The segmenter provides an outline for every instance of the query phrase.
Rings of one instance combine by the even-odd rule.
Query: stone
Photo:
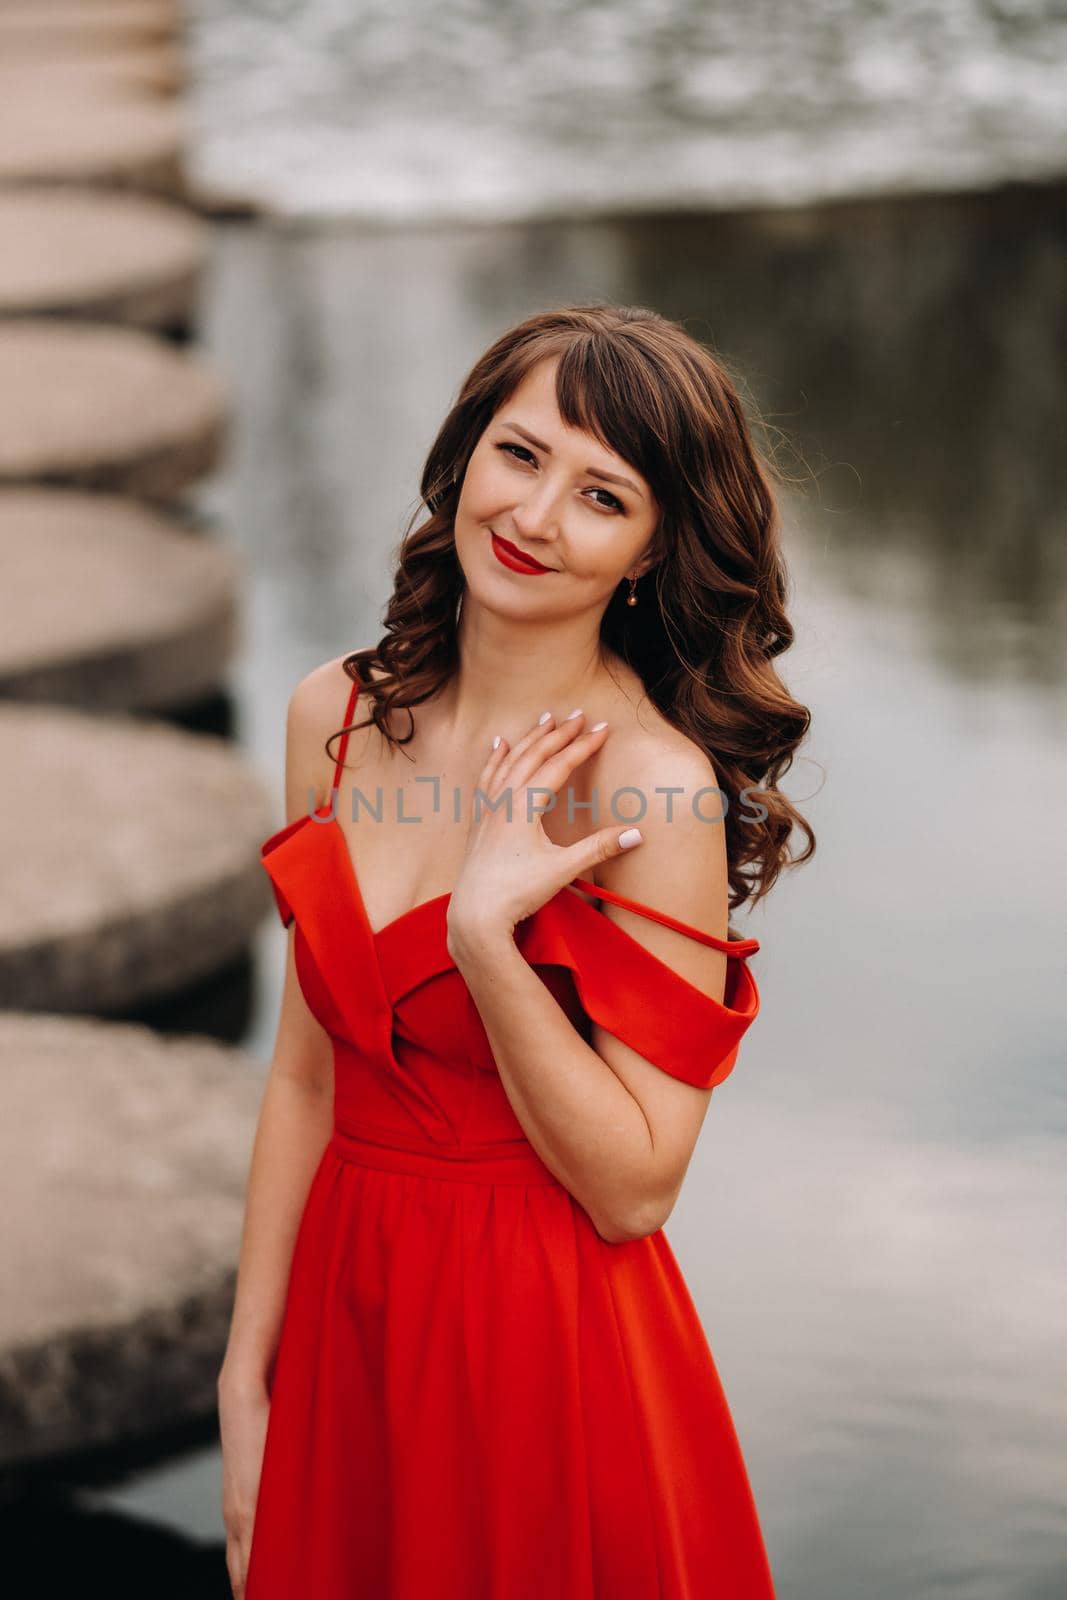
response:
[[[238,591],[243,574],[237,552],[174,523],[143,503],[109,495],[49,489],[0,489],[0,558],[5,576],[0,591],[0,695],[25,701],[57,702],[94,711],[162,711],[186,707],[219,691],[236,643]]]
[[[183,154],[186,138],[185,112],[179,104],[161,99],[71,96],[58,116],[53,96],[43,88],[39,97],[21,93],[0,101],[0,182],[8,184],[25,182],[130,187],[181,199],[186,192]],[[0,59],[5,59],[3,42],[0,36]]]
[[[0,484],[44,482],[114,490],[161,500],[171,499],[218,464],[224,440],[225,399],[221,381],[202,361],[140,331],[42,319],[0,320]]]
[[[260,862],[259,846],[272,827],[263,781],[227,741],[145,718],[91,715],[54,706],[0,703],[0,835],[6,843],[0,855],[0,1008],[118,1016],[193,987],[246,956],[252,935],[272,906],[269,884]]]
[[[173,0],[111,0],[88,4],[72,0],[6,0],[0,11],[0,59],[47,57],[57,52],[108,52],[134,45],[166,43],[183,31],[182,7]]]
[[[242,1052],[197,1035],[165,1037],[141,1025],[12,1013],[0,1015],[0,1270],[5,1289],[0,1308],[0,1467],[11,1470],[81,1450],[129,1443],[213,1413],[233,1301],[248,1168],[265,1077],[261,1064]]]
[[[129,99],[151,99],[176,95],[188,86],[189,74],[183,53],[171,45],[106,51],[100,54],[50,52],[39,59],[0,59],[0,103],[16,98],[61,105],[71,98],[86,98],[120,103]]]
[[[0,237],[5,241],[0,257],[0,317],[47,313],[123,322],[134,326],[187,329],[192,323],[207,252],[206,225],[182,208],[135,195],[26,186],[0,191]]]

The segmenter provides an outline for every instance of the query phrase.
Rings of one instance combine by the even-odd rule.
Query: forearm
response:
[[[652,1138],[643,1110],[602,1057],[582,1037],[511,939],[495,936],[456,938],[452,953],[480,1015],[508,1099],[537,1154],[587,1212],[602,1236],[614,1241],[653,1231],[658,1203]]]
[[[261,1103],[248,1180],[235,1297],[227,1348],[218,1379],[219,1391],[269,1387],[284,1308],[294,1245],[311,1182],[333,1127],[332,1092],[306,1083],[274,1068]]]

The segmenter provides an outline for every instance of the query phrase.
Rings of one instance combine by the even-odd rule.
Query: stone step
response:
[[[26,186],[0,191],[0,317],[45,313],[102,319],[144,327],[188,329],[193,319],[207,253],[208,234],[205,224],[182,208],[134,195]]]
[[[15,98],[60,103],[71,97],[121,101],[128,98],[152,98],[174,95],[188,86],[189,74],[184,53],[173,45],[163,44],[140,47],[112,48],[98,54],[57,47],[41,57],[0,59],[0,102]]]
[[[183,158],[187,129],[184,108],[176,102],[152,98],[72,96],[63,106],[61,115],[51,95],[43,91],[38,98],[23,93],[0,102],[0,183],[95,184],[133,188],[181,199],[187,190]],[[5,59],[3,42],[0,38],[0,59]]]
[[[0,485],[45,482],[115,490],[161,500],[171,499],[218,464],[224,442],[226,407],[221,379],[199,359],[137,330],[37,319],[0,320]]]
[[[264,1078],[264,1068],[246,1054],[196,1035],[165,1038],[142,1026],[8,1012],[0,1020],[0,1278],[7,1288],[0,1302],[0,1467],[10,1470],[82,1450],[128,1443],[212,1414],[232,1307],[247,1175]]]
[[[0,564],[5,575],[0,590],[0,695],[25,701],[57,702],[94,711],[166,711],[187,706],[220,690],[236,643],[242,562],[238,552],[177,525],[146,505],[115,496],[49,489],[0,489]]]
[[[204,981],[246,953],[253,933],[270,908],[270,889],[259,860],[259,846],[273,826],[264,784],[229,742],[144,718],[96,716],[57,707],[0,702],[0,835],[6,842],[0,857],[0,1008],[119,1016]]]
[[[0,10],[0,59],[49,57],[59,51],[92,53],[119,50],[134,45],[166,43],[182,32],[184,24],[183,7],[174,0],[100,0],[92,5],[74,0],[5,0]]]

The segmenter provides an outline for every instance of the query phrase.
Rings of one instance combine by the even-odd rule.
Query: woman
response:
[[[644,309],[588,306],[535,316],[501,336],[472,369],[432,448],[420,487],[430,515],[405,536],[381,644],[320,666],[295,688],[288,710],[287,824],[262,845],[282,921],[292,929],[278,1037],[255,1143],[231,1336],[219,1380],[228,1565],[234,1593],[247,1599],[576,1600],[772,1596],[772,1580],[742,1457],[705,1335],[662,1227],[674,1205],[714,1087],[727,1076],[760,1002],[745,960],[759,945],[730,937],[728,910],[768,893],[795,827],[811,832],[776,786],[809,722],[771,665],[790,641],[775,501],[725,370],[680,327]]]

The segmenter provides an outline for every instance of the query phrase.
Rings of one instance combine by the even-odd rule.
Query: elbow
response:
[[[655,1214],[647,1213],[640,1215],[631,1215],[619,1221],[601,1222],[596,1223],[596,1229],[600,1237],[609,1244],[620,1244],[632,1242],[650,1236],[658,1230],[666,1219]]]
[[[644,1198],[642,1202],[626,1209],[595,1221],[594,1225],[600,1237],[607,1243],[616,1244],[631,1242],[650,1236],[663,1227],[672,1211],[678,1191],[676,1187],[668,1191],[658,1190]]]

